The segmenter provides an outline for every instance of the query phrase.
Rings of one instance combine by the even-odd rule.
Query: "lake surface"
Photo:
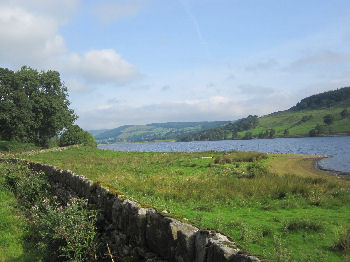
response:
[[[321,168],[343,172],[350,173],[350,136],[343,137],[319,137],[297,138],[256,139],[252,140],[233,140],[211,141],[177,142],[136,143],[124,144],[120,144],[98,145],[98,148],[118,151],[135,152],[183,152],[216,151],[229,151],[233,150],[246,151],[254,151],[272,153],[316,154],[323,155],[328,155],[333,157],[320,160],[319,165]]]

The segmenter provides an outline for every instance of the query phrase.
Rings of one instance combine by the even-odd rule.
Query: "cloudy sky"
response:
[[[68,89],[71,106],[79,116],[78,124],[85,129],[113,128],[126,124],[139,124],[175,121],[232,120],[252,114],[262,115],[289,108],[301,99],[309,95],[350,85],[350,0],[128,0],[0,0],[0,66],[18,70],[24,64],[39,70],[58,70]]]

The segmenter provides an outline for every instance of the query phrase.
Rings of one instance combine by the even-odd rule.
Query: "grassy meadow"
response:
[[[286,111],[278,112],[259,118],[259,123],[256,128],[241,132],[238,133],[240,137],[244,136],[246,132],[251,132],[253,136],[257,136],[260,133],[272,128],[276,131],[275,136],[278,137],[286,137],[284,133],[287,128],[288,132],[288,137],[298,137],[309,136],[309,131],[319,125],[323,127],[322,135],[345,134],[349,134],[350,126],[350,117],[342,118],[340,114],[344,109],[350,110],[349,103],[348,101],[347,103],[338,105],[337,107],[311,110],[297,111]],[[330,114],[334,117],[334,122],[328,126],[323,122],[323,116]],[[303,121],[303,116],[306,121]]]
[[[186,220],[202,228],[213,228],[229,236],[245,249],[261,258],[274,261],[347,261],[350,257],[349,251],[350,205],[350,183],[313,168],[313,158],[301,155],[284,155],[247,152],[152,153],[117,152],[88,148],[72,148],[64,151],[43,153],[30,156],[23,155],[19,157],[43,163],[52,164],[60,168],[72,170],[93,180],[113,187],[143,204],[154,206],[160,211],[167,210],[171,216]]]

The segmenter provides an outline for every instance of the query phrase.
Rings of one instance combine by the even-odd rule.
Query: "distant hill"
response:
[[[231,121],[207,121],[203,122],[177,122],[159,123],[155,123],[144,125],[127,125],[121,126],[117,128],[108,130],[95,130],[89,131],[94,137],[98,143],[107,143],[130,142],[145,142],[163,140],[174,140],[178,137],[184,134],[189,133],[205,130],[225,125],[226,124],[231,123]]]
[[[350,135],[350,87],[343,88],[314,95],[303,99],[294,106],[287,110],[277,112],[261,117],[253,116],[249,116],[232,123],[219,127],[203,131],[186,134],[179,136],[177,141],[210,140],[237,139],[267,138],[282,137],[328,136],[329,135]]]

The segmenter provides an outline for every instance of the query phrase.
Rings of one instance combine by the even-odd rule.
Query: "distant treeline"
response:
[[[230,121],[214,121],[210,122],[204,121],[202,122],[177,122],[159,123],[155,123],[144,125],[127,125],[123,126],[113,129],[102,132],[96,134],[95,131],[90,131],[90,133],[94,134],[95,139],[100,143],[130,142],[141,142],[161,140],[175,140],[180,136],[189,133],[218,127],[230,123]]]
[[[293,107],[289,109],[292,111],[296,111],[312,109],[317,109],[329,107],[342,101],[344,101],[350,99],[350,87],[346,87],[335,90],[324,92],[319,94],[313,95],[303,99]]]
[[[203,141],[207,140],[209,141],[216,140],[233,139],[237,138],[239,132],[254,128],[258,125],[258,116],[254,115],[250,115],[246,118],[244,118],[232,123],[219,127],[207,130],[200,132],[191,133],[180,136],[177,140],[180,141],[194,141],[198,140]]]

